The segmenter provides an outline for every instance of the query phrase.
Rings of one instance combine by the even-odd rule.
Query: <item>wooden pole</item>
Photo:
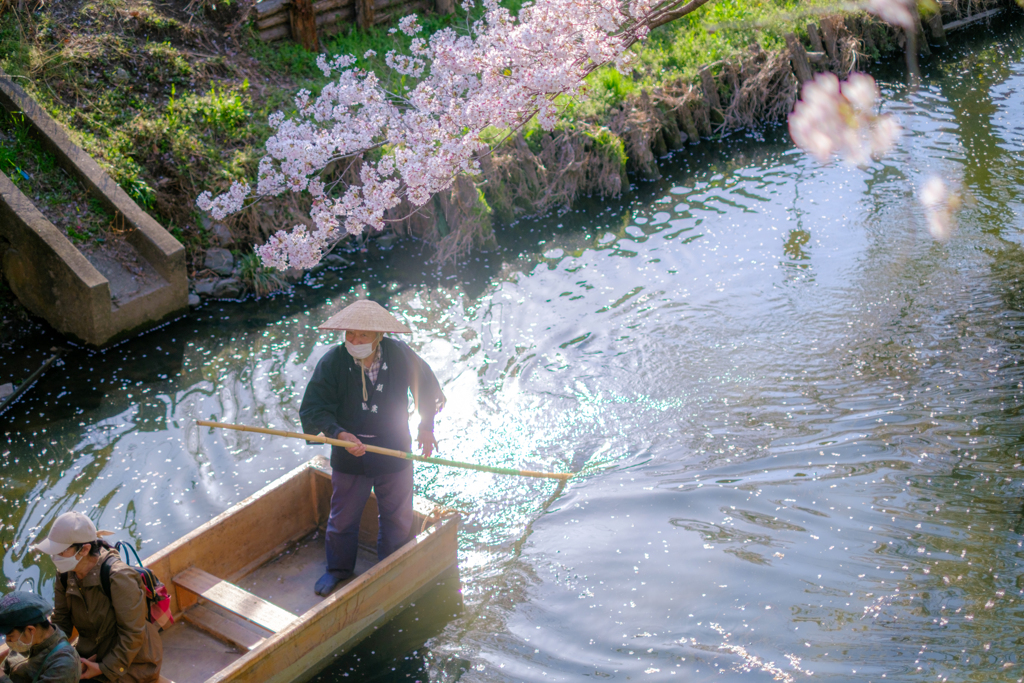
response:
[[[371,28],[375,23],[375,19],[374,0],[355,0],[357,25],[363,30]]]
[[[292,0],[290,11],[291,30],[293,39],[297,42],[306,50],[312,52],[319,51],[319,45],[316,26],[316,15],[312,0]]]
[[[721,110],[722,109],[719,97],[717,84],[708,66],[704,65],[699,70],[699,75],[701,79],[705,98],[711,108]]]
[[[383,448],[364,444],[367,451],[404,459],[433,464],[450,466],[498,474],[566,480],[572,477],[572,473],[552,473],[494,467],[445,459],[420,456],[392,449]],[[250,426],[201,420],[196,420],[197,425],[226,429],[295,438],[346,448],[357,445],[352,442],[335,439],[320,435],[315,436],[307,434]]]

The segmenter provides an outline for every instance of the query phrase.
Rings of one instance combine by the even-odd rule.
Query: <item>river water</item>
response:
[[[417,465],[418,492],[463,511],[459,582],[440,587],[318,676],[320,681],[411,681],[744,680],[1016,681],[1024,677],[1024,613],[1022,447],[1024,280],[1024,23],[1003,17],[991,27],[972,30],[923,67],[923,87],[909,94],[898,68],[878,70],[890,109],[909,131],[895,154],[865,170],[820,166],[793,148],[783,129],[691,147],[662,163],[663,180],[641,185],[627,198],[520,224],[501,233],[502,248],[444,272],[423,264],[428,253],[415,244],[352,252],[353,267],[318,272],[289,294],[258,302],[206,304],[187,318],[103,352],[73,351],[0,420],[2,577],[9,588],[49,590],[53,569],[25,549],[61,511],[81,509],[151,553],[319,452],[273,438],[196,430],[192,420],[205,417],[292,430],[308,374],[331,340],[314,328],[355,293],[384,300],[414,327],[410,341],[438,372],[450,402],[436,425],[444,456],[496,465],[578,472],[568,485]],[[970,198],[949,243],[933,241],[913,193],[933,173],[963,184]],[[0,376],[17,376],[38,365],[58,340],[41,333],[0,358]]]

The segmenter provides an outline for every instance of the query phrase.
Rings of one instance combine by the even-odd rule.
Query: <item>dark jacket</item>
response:
[[[147,620],[148,608],[139,573],[118,559],[111,564],[110,579],[111,598],[104,593],[100,577],[100,568],[107,557],[117,553],[104,549],[98,557],[98,562],[83,579],[79,580],[75,572],[68,572],[66,589],[60,577],[55,582],[54,612],[51,620],[65,632],[70,632],[72,627],[77,628],[79,637],[76,647],[81,657],[86,658],[94,655],[105,677],[96,680],[141,683],[158,680],[162,656],[162,643],[157,628]]]
[[[80,660],[75,648],[68,643],[65,634],[58,628],[51,636],[31,649],[27,658],[17,653],[11,652],[0,669],[0,683],[30,683],[34,680],[38,683],[78,683],[80,679]]]
[[[363,401],[361,367],[341,344],[333,347],[320,359],[306,389],[300,409],[303,430],[309,434],[323,434],[332,438],[342,431],[355,434],[365,443],[407,452],[411,450],[411,439],[408,426],[410,412],[409,397],[412,392],[420,417],[420,431],[432,433],[434,417],[444,405],[445,397],[434,374],[427,364],[404,342],[385,337],[380,343],[381,366],[375,383],[366,376],[368,400]],[[372,476],[396,472],[411,466],[411,461],[367,452],[363,457],[354,457],[341,447],[333,446],[331,456],[332,469],[345,473]]]

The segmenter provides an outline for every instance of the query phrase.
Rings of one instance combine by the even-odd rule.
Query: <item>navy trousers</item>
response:
[[[373,476],[348,474],[332,471],[332,485],[331,510],[327,526],[326,539],[327,569],[333,572],[354,572],[358,547],[358,533],[363,510],[372,490],[376,494],[379,512],[378,561],[383,559],[403,545],[410,537],[413,518],[413,467],[408,467],[398,472]]]

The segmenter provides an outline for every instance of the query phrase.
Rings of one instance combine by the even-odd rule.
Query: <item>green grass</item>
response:
[[[84,186],[57,164],[53,155],[46,150],[23,115],[12,115],[0,109],[0,168],[23,193],[33,200],[37,208],[59,229],[76,243],[92,241],[102,242],[113,221],[113,215],[96,200]]]

